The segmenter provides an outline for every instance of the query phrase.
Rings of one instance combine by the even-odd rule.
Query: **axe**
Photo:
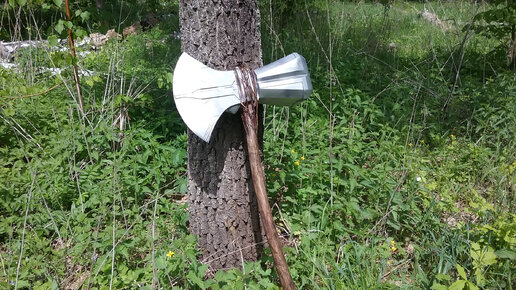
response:
[[[263,169],[260,158],[257,134],[258,124],[258,103],[274,105],[293,105],[309,97],[312,87],[305,59],[297,53],[293,53],[274,62],[253,71],[244,65],[237,67],[232,71],[220,71],[212,69],[183,52],[176,65],[173,78],[173,92],[176,106],[182,118],[190,130],[203,140],[209,142],[212,132],[217,121],[224,112],[228,111],[234,114],[242,107],[242,118],[245,130],[252,177],[258,203],[259,211],[281,284],[284,289],[295,289],[275,226],[267,196]]]
[[[224,111],[237,112],[241,103],[237,81],[234,71],[220,71],[209,68],[186,53],[182,53],[176,65],[173,76],[173,93],[176,106],[183,120],[190,130],[203,140],[209,142],[214,126]],[[291,105],[308,98],[312,90],[311,83],[305,59],[297,53],[293,53],[265,66],[254,70],[258,88],[258,103],[273,105]]]

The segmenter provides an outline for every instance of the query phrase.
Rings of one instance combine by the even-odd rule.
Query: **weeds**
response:
[[[296,286],[309,289],[424,288],[441,289],[510,288],[516,283],[516,150],[516,82],[504,56],[494,53],[498,43],[487,35],[464,32],[478,4],[462,2],[436,3],[389,2],[384,4],[317,1],[307,6],[296,3],[297,11],[288,11],[287,6],[262,1],[262,32],[265,64],[292,50],[303,54],[308,62],[315,91],[309,100],[294,108],[266,107],[264,149],[268,188],[278,227],[288,246],[285,250]],[[119,42],[111,41],[97,53],[82,54],[77,65],[95,73],[82,79],[86,114],[80,115],[72,95],[70,63],[62,53],[33,48],[17,55],[19,64],[64,68],[60,75],[0,69],[0,288],[42,288],[155,288],[274,289],[277,280],[268,251],[259,262],[245,263],[241,269],[213,272],[197,260],[196,238],[188,234],[188,217],[183,198],[186,191],[186,130],[175,110],[170,92],[172,68],[180,51],[180,42],[169,34],[178,24],[170,19],[154,29]],[[417,16],[425,8],[446,23],[446,30]],[[491,8],[486,4],[480,11]]]

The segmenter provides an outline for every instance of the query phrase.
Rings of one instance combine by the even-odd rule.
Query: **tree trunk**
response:
[[[190,232],[198,236],[198,244],[202,252],[201,261],[209,263],[212,270],[242,267],[242,261],[253,261],[259,259],[263,246],[263,237],[246,149],[245,136],[240,114],[224,113],[214,129],[210,142],[207,143],[188,130],[188,179],[190,226]],[[220,70],[230,70],[244,62],[253,68],[261,67],[261,42],[259,26],[259,13],[257,0],[202,0],[196,1],[180,0],[180,21],[183,51],[212,68]]]

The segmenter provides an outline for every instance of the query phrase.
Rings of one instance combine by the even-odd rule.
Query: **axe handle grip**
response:
[[[248,152],[253,182],[256,194],[261,219],[271,251],[282,288],[288,290],[297,289],[292,280],[286,260],[282,249],[282,245],[277,232],[273,218],[266,190],[266,186],[263,167],[262,167],[257,135],[257,128],[252,124],[256,124],[250,119],[252,118],[251,114],[242,113],[245,127]],[[246,120],[245,118],[250,118]]]

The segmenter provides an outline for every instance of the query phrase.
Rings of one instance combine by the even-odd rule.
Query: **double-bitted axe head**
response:
[[[205,141],[209,142],[214,126],[224,111],[236,113],[241,103],[239,89],[234,71],[220,71],[209,68],[186,53],[182,53],[176,65],[173,78],[173,93],[176,106],[182,118],[186,124],[194,133]],[[254,70],[257,82],[258,103],[276,105],[291,105],[308,98],[312,90],[312,86],[305,59],[297,53],[293,53],[265,66]]]

